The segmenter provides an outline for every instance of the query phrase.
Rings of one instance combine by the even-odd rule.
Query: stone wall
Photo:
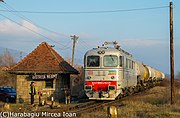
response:
[[[18,103],[21,99],[22,102],[27,102],[29,99],[28,100],[29,96],[29,88],[28,90],[29,83],[26,78],[28,78],[28,76],[26,75],[17,75],[16,85],[17,97],[17,101]]]
[[[17,81],[16,85],[17,95],[17,103],[19,103],[21,101],[26,103],[30,103],[30,97],[29,93],[30,87],[30,83],[33,81],[35,82],[36,89],[36,93],[37,93],[35,96],[35,103],[38,103],[39,101],[39,97],[38,92],[40,92],[42,93],[42,97],[41,98],[45,100],[50,101],[52,96],[56,102],[64,102],[64,85],[66,85],[70,86],[70,75],[68,74],[63,74],[61,75],[59,74],[57,79],[54,79],[53,82],[53,88],[45,88],[45,82],[44,80],[32,80],[29,76],[30,75],[17,75]]]

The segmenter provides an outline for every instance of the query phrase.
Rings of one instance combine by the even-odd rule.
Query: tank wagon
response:
[[[164,73],[140,62],[134,59],[132,55],[124,50],[120,48],[120,46],[116,43],[118,42],[105,42],[102,47],[100,47],[94,48],[86,52],[84,56],[84,85],[85,93],[89,99],[96,100],[114,100],[119,97],[128,93],[130,93],[142,87],[144,88],[148,86],[152,86],[157,82],[162,81],[165,77]],[[106,46],[113,43],[114,47],[110,46],[112,47]]]

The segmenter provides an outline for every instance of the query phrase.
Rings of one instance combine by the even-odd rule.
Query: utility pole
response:
[[[74,66],[74,57],[75,45],[77,41],[77,40],[79,37],[75,35],[72,35],[70,36],[73,41],[72,54],[72,63],[71,61],[73,68]]]
[[[20,53],[20,62],[22,59],[22,50]]]
[[[170,66],[171,74],[170,72],[171,76],[171,104],[174,104],[175,100],[175,91],[174,88],[175,90],[174,83],[174,48],[173,33],[173,3],[174,2],[170,1]]]

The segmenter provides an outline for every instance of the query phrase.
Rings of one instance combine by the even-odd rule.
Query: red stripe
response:
[[[108,86],[111,85],[112,86],[116,86],[116,83],[118,82],[114,81],[86,81],[86,85],[92,86],[92,90],[95,91],[107,91],[108,90]]]

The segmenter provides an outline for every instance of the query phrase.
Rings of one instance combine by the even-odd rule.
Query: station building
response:
[[[33,81],[35,83],[36,89],[35,102],[38,102],[38,97],[39,97],[38,93],[42,93],[43,96],[45,96],[46,100],[51,100],[52,96],[54,99],[54,101],[59,102],[64,102],[64,89],[62,89],[66,86],[71,87],[70,82],[70,74],[79,74],[79,72],[75,69],[60,56],[48,43],[44,42],[43,41],[40,45],[23,59],[20,62],[10,69],[10,73],[15,74],[16,76],[16,82],[17,98],[17,102],[29,102],[30,104],[30,97],[29,93],[30,87],[30,83]]]

